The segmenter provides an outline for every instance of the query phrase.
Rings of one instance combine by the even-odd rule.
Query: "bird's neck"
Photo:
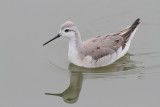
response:
[[[76,37],[71,38],[69,41],[69,45],[68,54],[69,60],[73,63],[79,63],[81,56],[81,55],[83,51],[83,45],[79,32],[76,32],[78,33],[74,36]]]

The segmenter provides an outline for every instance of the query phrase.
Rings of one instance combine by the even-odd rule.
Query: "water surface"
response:
[[[104,0],[100,1],[92,0],[81,0],[77,1],[73,0],[44,0],[46,1],[38,0],[2,0],[0,3],[0,39],[0,50],[1,48],[0,61],[1,66],[0,69],[0,107],[71,107],[69,106],[77,107],[87,106],[88,107],[96,107],[98,106],[105,107],[159,107],[160,105],[159,98],[160,100],[160,45],[160,20],[160,10],[159,6],[160,2],[157,0],[140,0],[142,1],[134,0],[130,1],[124,0],[120,1],[110,0]],[[75,22],[82,36],[83,40],[96,36],[117,32],[130,25],[131,25],[136,18],[141,18],[142,22],[133,39],[128,53],[122,58],[111,65],[102,68],[90,69],[76,66],[68,62],[67,56],[68,42],[65,38],[60,38],[44,47],[41,45],[45,42],[50,39],[58,33],[61,24],[68,20]]]

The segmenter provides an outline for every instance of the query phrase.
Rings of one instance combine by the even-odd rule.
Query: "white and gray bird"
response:
[[[70,62],[76,65],[85,67],[89,68],[93,68],[105,66],[111,64],[126,54],[130,46],[131,42],[132,39],[136,31],[138,26],[140,23],[140,19],[138,18],[131,26],[117,33],[103,36],[98,36],[90,39],[83,42],[81,39],[81,37],[79,31],[74,23],[70,21],[65,22],[61,27],[59,32],[57,36],[54,37],[54,38],[43,44],[43,46],[47,44],[53,40],[60,37],[65,37],[69,38],[69,42],[68,57]]]

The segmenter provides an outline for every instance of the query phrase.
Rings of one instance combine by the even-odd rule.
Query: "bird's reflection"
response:
[[[68,88],[63,92],[58,94],[46,93],[46,95],[52,95],[62,97],[65,102],[71,104],[77,102],[81,89],[83,81],[83,79],[90,78],[106,78],[114,75],[112,74],[119,71],[124,71],[134,69],[136,68],[135,64],[136,63],[129,58],[132,56],[132,55],[128,53],[126,55],[114,63],[106,67],[96,68],[92,69],[80,67],[72,64],[70,64],[68,68],[70,71],[70,84]],[[122,74],[120,73],[119,75],[123,75],[123,72]]]

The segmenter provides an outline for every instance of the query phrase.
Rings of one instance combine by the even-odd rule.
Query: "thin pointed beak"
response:
[[[58,36],[56,36],[50,40],[43,44],[43,46],[56,39],[60,37],[62,35],[58,34],[56,35]]]
[[[44,93],[47,95],[51,95],[63,97],[62,96],[61,94],[57,94],[49,93]]]

